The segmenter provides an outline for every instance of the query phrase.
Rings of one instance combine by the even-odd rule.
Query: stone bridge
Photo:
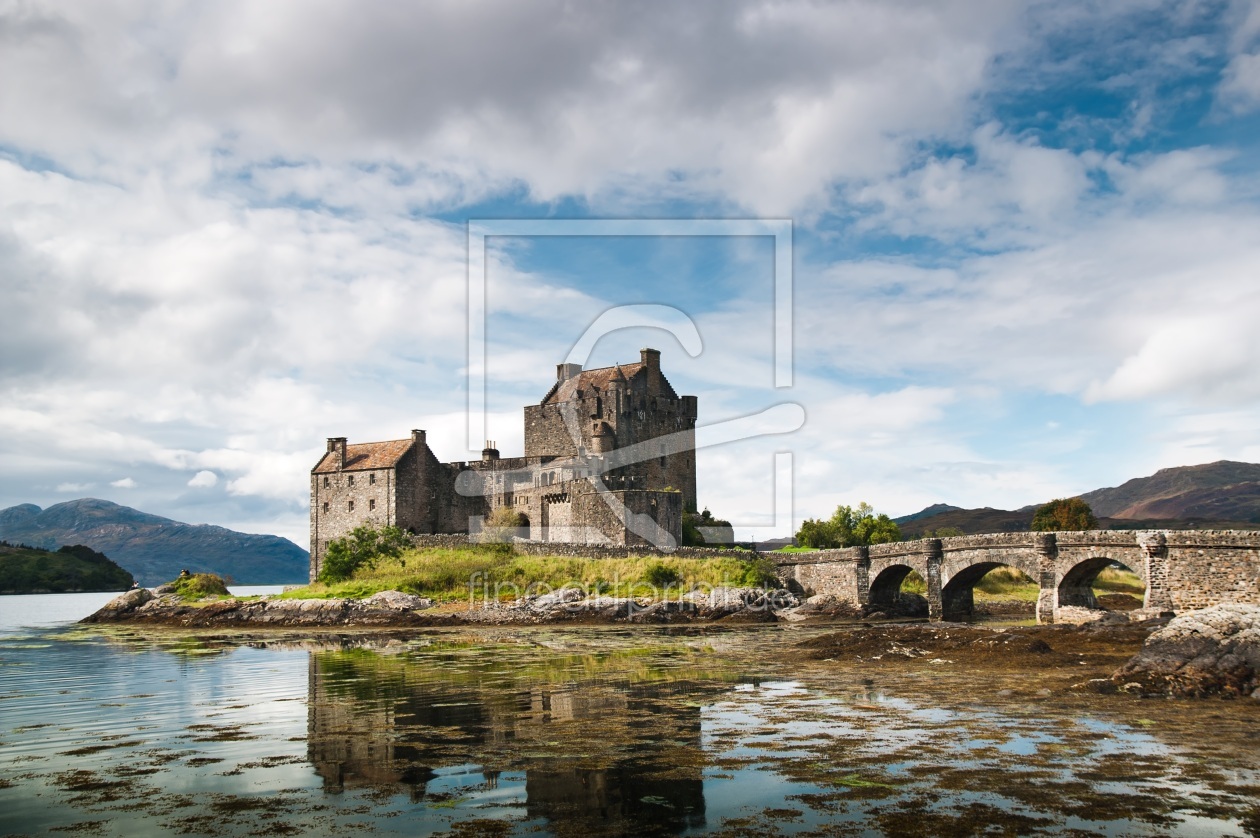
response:
[[[1145,585],[1145,608],[1177,612],[1224,603],[1260,604],[1260,532],[1198,530],[1176,531],[1105,530],[1055,533],[1024,532],[931,539],[774,556],[780,576],[789,587],[807,594],[831,594],[860,606],[890,604],[897,599],[903,579],[913,570],[926,581],[930,620],[962,620],[972,613],[974,585],[989,571],[1001,566],[1014,567],[1038,582],[1040,590],[1036,608],[1038,622],[1053,623],[1055,610],[1064,606],[1099,608],[1091,587],[1098,573],[1115,561],[1135,572]]]

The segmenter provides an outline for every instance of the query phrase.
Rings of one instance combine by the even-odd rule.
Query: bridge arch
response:
[[[1099,575],[1112,566],[1118,565],[1135,574],[1143,585],[1143,604],[1145,604],[1147,582],[1144,563],[1120,560],[1104,555],[1098,555],[1086,558],[1064,567],[1056,580],[1058,606],[1067,606],[1105,610],[1098,600],[1094,588]],[[1133,567],[1130,563],[1138,565]]]
[[[915,569],[907,564],[892,564],[880,571],[870,582],[869,595],[869,602],[872,607],[891,607],[896,606],[901,598],[901,589],[904,582],[911,573],[918,573]]]
[[[963,621],[971,618],[974,611],[974,588],[987,574],[996,569],[1006,567],[1014,569],[1029,577],[1035,582],[1037,577],[1016,564],[990,560],[977,562],[961,567],[946,580],[943,575],[943,584],[941,590],[941,608],[942,618],[948,621]]]

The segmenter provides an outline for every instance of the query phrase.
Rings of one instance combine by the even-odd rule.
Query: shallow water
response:
[[[393,835],[621,834],[979,834],[1260,835],[1257,710],[1243,703],[1142,701],[1125,696],[1043,696],[1036,683],[928,666],[891,668],[795,660],[794,645],[819,629],[512,628],[348,635],[198,634],[61,626],[0,636],[0,833],[311,835],[352,832]]]
[[[97,592],[91,593],[42,594],[30,595],[0,595],[0,636],[36,629],[67,625],[75,622],[97,611],[122,592]],[[284,586],[233,586],[228,590],[236,596],[258,596],[268,594],[278,594],[284,590]]]

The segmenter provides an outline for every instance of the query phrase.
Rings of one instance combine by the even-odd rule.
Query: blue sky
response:
[[[487,253],[487,432],[506,454],[520,453],[522,404],[541,398],[572,345],[603,311],[631,303],[673,306],[696,324],[704,347],[694,358],[661,330],[628,327],[597,342],[591,364],[636,360],[640,346],[657,346],[676,390],[700,396],[700,425],[714,425],[788,401],[804,408],[801,430],[705,448],[698,457],[700,503],[740,524],[765,524],[772,510],[774,453],[792,452],[793,523],[863,499],[896,516],[936,502],[1009,508],[1105,486],[1166,467],[1223,459],[1260,460],[1260,3],[1252,2],[713,2],[651,8],[609,3],[130,3],[0,4],[0,271],[7,305],[0,341],[0,506],[98,496],[175,518],[306,539],[307,475],[328,436],[387,440],[421,426],[443,459],[465,459],[467,222],[484,219],[789,219],[792,229],[794,387],[774,387],[774,241],[768,237],[522,236],[491,238]]]

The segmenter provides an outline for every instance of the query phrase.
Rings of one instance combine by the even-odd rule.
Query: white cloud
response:
[[[117,488],[130,489],[136,488],[138,484],[132,477],[126,477],[111,482],[110,485]]]
[[[563,213],[792,216],[797,222],[797,391],[808,412],[799,496],[817,506],[866,499],[883,506],[1079,490],[1056,464],[992,449],[960,427],[974,403],[1001,410],[1020,397],[1159,404],[1215,453],[1250,451],[1243,434],[1209,434],[1189,416],[1249,411],[1257,396],[1255,267],[1260,261],[1255,172],[1244,137],[1229,152],[1168,122],[1169,108],[1207,93],[1205,78],[1225,63],[1218,99],[1243,111],[1260,101],[1255,59],[1260,5],[1237,6],[1230,27],[1212,32],[1202,4],[1099,3],[693,3],[646,16],[611,2],[360,7],[330,3],[6,5],[0,20],[0,275],[5,276],[7,328],[0,332],[0,455],[23,466],[11,485],[85,486],[120,472],[157,503],[177,494],[222,503],[233,520],[286,520],[300,532],[309,470],[326,435],[392,439],[425,426],[444,460],[464,457],[464,213]],[[520,268],[509,246],[490,253],[492,437],[519,446],[519,404],[538,397],[536,380],[600,310],[625,300],[595,291],[585,263],[558,275]],[[701,397],[704,422],[756,409],[754,385],[771,380],[769,296],[747,281],[697,313],[706,353],[677,366]],[[760,509],[769,443],[707,453],[701,478],[719,515]],[[1120,101],[1113,116],[1076,112],[1046,92],[1076,88]],[[1152,14],[1168,26],[1154,42],[1132,22]],[[1064,419],[1059,446],[1081,445],[1081,426]],[[1157,135],[1159,151],[1130,154],[1126,142]],[[679,284],[709,281],[700,270],[680,273]],[[226,492],[183,492],[221,483]]]
[[[1260,54],[1252,53],[1243,53],[1232,58],[1224,73],[1224,78],[1220,87],[1219,93],[1224,102],[1239,111],[1250,110],[1260,104]]]
[[[93,488],[94,484],[90,483],[81,483],[65,482],[57,485],[55,491],[62,493],[79,493],[87,491]]]
[[[188,481],[188,486],[196,488],[207,488],[215,486],[218,482],[218,476],[214,471],[203,470],[196,473],[196,475]]]

